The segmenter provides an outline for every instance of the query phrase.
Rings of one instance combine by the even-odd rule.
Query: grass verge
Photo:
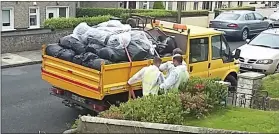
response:
[[[204,127],[220,129],[235,130],[244,131],[255,132],[268,133],[272,133],[279,132],[279,112],[277,111],[264,111],[252,109],[236,108],[227,108],[229,109],[224,109],[207,116],[207,118],[199,120],[191,120],[186,122],[185,125],[192,126]]]
[[[270,97],[275,98],[279,98],[279,74],[273,74],[275,75],[270,75],[263,79],[262,83],[263,85],[263,90],[269,91],[268,92]]]

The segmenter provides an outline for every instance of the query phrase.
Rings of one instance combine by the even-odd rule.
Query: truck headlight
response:
[[[255,63],[258,64],[272,64],[273,62],[273,60],[269,59],[262,59],[264,60],[259,60]]]

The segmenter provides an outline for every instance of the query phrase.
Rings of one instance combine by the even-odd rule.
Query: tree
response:
[[[155,1],[153,5],[153,9],[165,9],[165,8],[162,1]]]

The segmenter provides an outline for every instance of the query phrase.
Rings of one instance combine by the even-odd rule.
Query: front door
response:
[[[222,35],[213,35],[215,36],[211,36],[211,54],[210,59],[211,59],[210,63],[209,72],[209,77],[214,78],[218,78],[223,79],[230,68],[231,59],[230,54],[230,49],[225,39]]]
[[[190,75],[196,77],[200,77],[204,78],[208,77],[208,70],[209,60],[208,62],[209,57],[208,52],[209,54],[209,38],[207,37],[199,37],[197,38],[192,38],[190,39],[189,52],[189,64],[188,68]]]

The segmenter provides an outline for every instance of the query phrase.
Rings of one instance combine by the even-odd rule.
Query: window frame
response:
[[[59,8],[66,8],[66,18],[69,18],[70,10],[69,6],[46,6],[46,19],[49,19],[49,17],[47,13],[48,13],[48,9],[51,8],[56,8],[56,12],[58,15],[58,17],[53,16],[55,17],[52,18],[60,18],[59,15]]]
[[[1,31],[10,31],[15,30],[14,27],[14,8],[12,7],[5,7],[1,9],[1,11],[3,13],[2,11],[5,10],[9,10],[10,12],[10,26],[3,26],[3,22],[2,21],[1,27]],[[0,15],[3,17],[2,14]]]
[[[255,20],[263,20],[264,16],[256,12],[253,13],[254,15]],[[263,18],[259,19],[257,18],[256,15],[259,15]]]
[[[29,17],[28,21],[29,25],[29,29],[40,28],[40,11],[39,7],[29,7],[29,12],[28,17]],[[31,26],[30,21],[30,16],[32,15],[36,15],[36,20],[37,18],[36,22],[37,20],[37,25]],[[31,8],[32,9],[36,9],[36,13],[30,13]]]
[[[247,14],[245,14],[244,18],[247,22],[248,21],[256,20],[256,18],[254,14],[255,13],[247,13]],[[253,19],[246,19],[246,16],[250,15],[249,14],[253,14],[251,15],[255,18]]]
[[[222,59],[223,63],[227,63],[232,61],[231,48],[230,48],[228,43],[224,36],[222,35],[212,35],[211,38],[211,60],[218,60]],[[220,49],[220,53],[219,51],[220,57],[218,58],[213,58],[213,47],[212,38],[217,36],[218,36],[219,36],[220,40],[220,46],[221,44]],[[228,50],[228,54],[227,56],[225,54],[224,56],[222,52],[223,46],[223,42],[224,44]],[[223,57],[225,56],[227,57],[227,59],[226,61]]]
[[[209,39],[211,37],[207,36],[201,36],[203,37],[190,38],[189,41],[189,64],[192,64],[204,62],[208,62],[210,60],[209,57],[209,48],[210,50],[209,46],[210,48],[209,42],[210,44]],[[208,43],[207,41],[207,54],[206,55],[207,59],[193,62],[192,60],[191,51],[191,47],[192,45],[191,40],[195,40],[196,39],[207,39]]]

